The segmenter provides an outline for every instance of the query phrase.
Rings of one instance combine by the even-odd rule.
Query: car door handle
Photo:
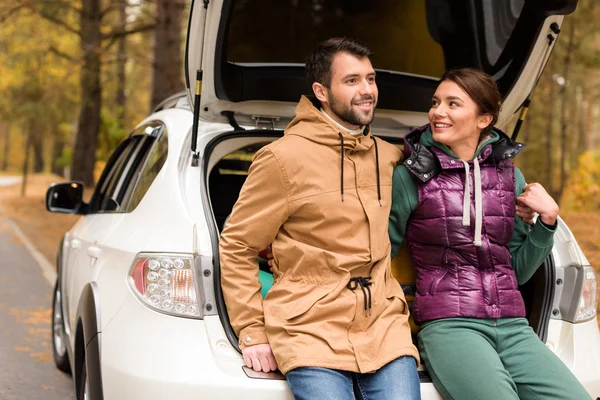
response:
[[[71,243],[71,248],[75,250],[79,249],[81,246],[81,241],[77,239],[72,239],[70,245]]]
[[[99,258],[101,254],[101,250],[99,247],[95,246],[89,246],[87,250],[88,255],[92,258],[97,259]]]

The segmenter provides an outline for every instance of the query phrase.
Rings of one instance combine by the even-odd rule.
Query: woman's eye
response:
[[[434,100],[432,102],[432,106],[437,106],[438,105],[438,101]]]
[[[449,103],[451,105],[449,106],[457,107],[460,105],[456,102],[453,101]]]

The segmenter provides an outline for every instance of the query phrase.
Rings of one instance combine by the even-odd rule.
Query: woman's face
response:
[[[477,104],[453,81],[446,80],[439,84],[432,99],[432,105],[428,115],[434,140],[447,146],[458,156],[464,160],[465,150],[474,152],[469,158],[473,156],[478,144],[481,131],[491,123],[492,119],[491,115],[487,114],[480,115]]]

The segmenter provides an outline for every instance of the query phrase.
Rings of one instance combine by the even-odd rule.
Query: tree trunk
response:
[[[546,179],[548,191],[555,198],[555,194],[553,188],[552,154],[553,140],[552,141],[553,131],[553,124],[555,104],[554,103],[554,89],[555,83],[551,78],[548,83],[548,105],[545,109],[546,113]]]
[[[585,87],[581,89],[580,94],[576,102],[577,106],[575,107],[576,111],[576,119],[574,116],[574,127],[576,127],[575,131],[577,132],[576,136],[575,147],[574,167],[572,168],[577,168],[579,157],[585,150],[584,148],[585,134],[585,115],[587,108],[587,101],[586,97],[587,93]]]
[[[23,167],[22,168],[22,174],[21,197],[25,196],[27,184],[28,174],[28,170],[30,154],[32,146],[33,139],[35,134],[36,126],[35,122],[32,119],[29,123],[27,135],[25,143]]]
[[[157,0],[155,7],[156,25],[155,31],[152,94],[150,106],[151,110],[163,100],[170,95],[174,94],[183,89],[181,76],[182,66],[181,52],[182,26],[182,19],[185,6],[185,2],[181,0]]]
[[[81,88],[81,104],[72,163],[71,179],[82,181],[86,186],[90,187],[94,185],[94,169],[96,157],[96,150],[101,120],[101,98],[100,67],[101,23],[100,0],[83,0],[81,14],[81,44],[83,55],[83,61],[80,84]]]
[[[567,148],[567,86],[569,83],[569,74],[574,42],[574,34],[575,22],[570,20],[569,38],[563,67],[563,73],[564,83],[560,89],[561,119],[561,130],[560,135],[561,139],[560,156],[560,176],[559,187],[557,192],[558,196],[555,197],[555,201],[560,202],[564,186],[566,183],[566,170],[567,156],[566,152]]]
[[[116,95],[117,117],[120,127],[124,128],[126,124],[126,64],[127,60],[126,51],[126,36],[124,36],[119,39],[118,47],[117,68],[117,88]],[[127,16],[126,13],[127,0],[119,0],[119,27],[123,30],[125,29]]]
[[[593,130],[592,132],[593,126],[593,115],[595,106],[594,102],[590,99],[587,106],[585,114],[585,119],[584,126],[585,134],[583,143],[584,151],[591,150],[593,146],[592,147],[593,139],[592,141]]]
[[[43,172],[44,168],[43,142],[41,132],[32,132],[32,147],[34,160],[33,165],[33,173],[39,173]]]
[[[59,131],[57,131],[54,136],[54,140],[52,148],[51,161],[51,172],[56,175],[64,177],[64,169],[62,165],[59,165],[58,161],[62,156],[63,151],[65,144],[64,135]]]
[[[8,168],[8,160],[10,148],[10,125],[8,124],[3,124],[4,132],[4,148],[2,164],[1,170],[6,171]]]

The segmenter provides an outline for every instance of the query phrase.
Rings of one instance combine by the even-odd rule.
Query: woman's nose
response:
[[[446,114],[446,107],[442,105],[439,105],[433,109],[433,112],[435,116],[445,116]]]

